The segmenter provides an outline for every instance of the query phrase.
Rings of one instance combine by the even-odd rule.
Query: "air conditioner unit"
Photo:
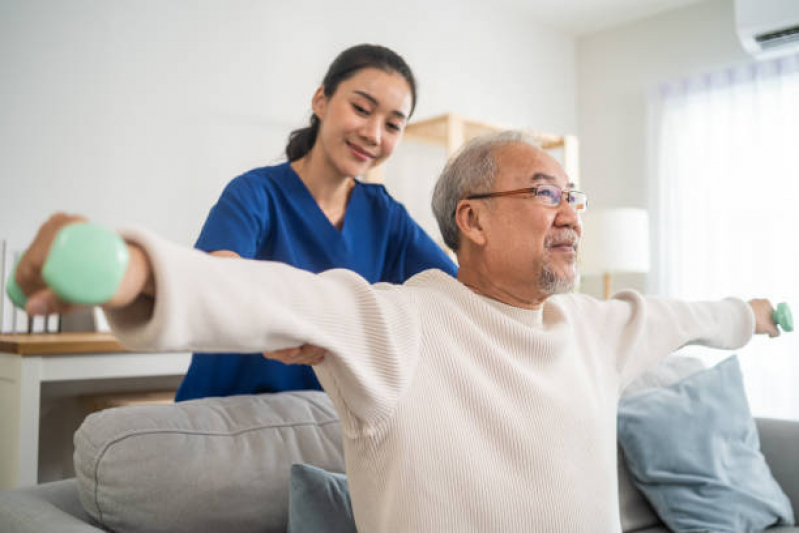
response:
[[[799,0],[735,0],[735,12],[738,36],[744,48],[751,54],[758,58],[764,58],[787,54],[799,51]]]

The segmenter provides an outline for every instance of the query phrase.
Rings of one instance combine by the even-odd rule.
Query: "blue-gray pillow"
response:
[[[288,533],[316,533],[324,531],[326,533],[357,533],[352,511],[347,479],[344,474],[332,473],[307,464],[294,464],[291,468],[289,499],[289,516]]]
[[[773,478],[760,449],[758,434],[746,398],[738,357],[732,356],[712,368],[698,372],[671,386],[648,390],[622,399],[618,411],[619,439],[635,484],[643,492],[665,524],[673,531],[708,531],[738,533],[763,530],[775,524],[793,524],[794,518],[791,503]]]

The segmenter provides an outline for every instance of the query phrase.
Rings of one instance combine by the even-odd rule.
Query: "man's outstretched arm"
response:
[[[123,343],[136,349],[259,352],[294,346],[306,342],[325,348],[330,353],[316,369],[326,390],[357,419],[358,425],[379,421],[390,414],[397,399],[404,390],[416,359],[420,334],[418,318],[409,293],[401,287],[385,285],[372,286],[351,271],[335,270],[316,275],[279,263],[213,257],[198,251],[175,245],[144,231],[133,230],[122,232],[130,253],[128,267],[116,293],[103,306],[114,331]],[[32,312],[52,312],[66,309],[71,304],[59,300],[42,279],[41,270],[56,232],[63,227],[80,219],[59,214],[44,225],[18,267],[17,282],[28,297],[27,309]]]
[[[727,350],[740,348],[749,342],[753,334],[780,335],[771,316],[773,309],[768,300],[752,300],[748,302],[734,298],[717,301],[692,302],[656,297],[644,297],[633,291],[622,291],[611,300],[592,304],[600,306],[594,312],[601,331],[605,331],[603,341],[615,356],[623,385],[667,355],[688,344],[697,344]]]

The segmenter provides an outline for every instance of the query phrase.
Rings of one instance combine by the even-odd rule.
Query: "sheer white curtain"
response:
[[[733,295],[744,298],[767,297],[774,303],[788,301],[799,316],[799,55],[757,63],[664,84],[650,98],[650,188],[655,237],[654,290],[660,294],[687,299],[713,299]],[[759,416],[799,418],[799,331],[771,340],[760,336],[739,352],[752,411]]]

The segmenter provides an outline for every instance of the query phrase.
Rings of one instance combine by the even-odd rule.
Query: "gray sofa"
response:
[[[324,393],[307,391],[274,395],[207,399],[173,405],[129,407],[108,410],[89,416],[75,435],[77,478],[0,493],[0,531],[7,533],[54,532],[63,533],[95,533],[112,530],[120,533],[205,532],[286,531],[289,467],[293,463],[308,463],[333,471],[344,471],[340,427],[331,404]],[[799,422],[761,419],[757,421],[762,451],[775,476],[795,508],[799,510]],[[620,503],[624,531],[667,532],[642,496],[630,483],[622,461],[620,465]],[[799,532],[799,528],[787,527],[772,530]]]

